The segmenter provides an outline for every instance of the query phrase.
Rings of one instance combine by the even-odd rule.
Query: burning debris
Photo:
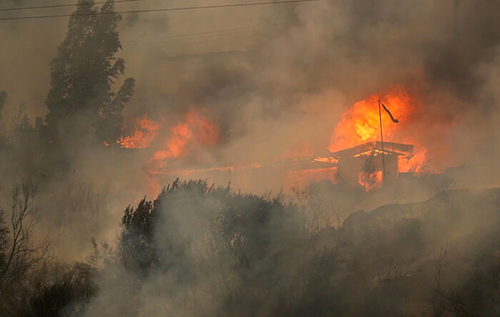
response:
[[[26,1],[4,0],[1,7],[4,60],[0,104],[1,192],[5,196],[12,184],[12,198],[0,206],[0,316],[51,315],[99,316],[106,315],[141,316],[382,316],[419,315],[496,316],[500,310],[500,241],[498,237],[500,189],[474,191],[477,187],[498,186],[498,142],[500,58],[498,6],[492,1],[309,1],[236,1],[214,6],[200,3],[164,8],[159,1],[102,1],[86,0],[32,7]],[[54,258],[37,260],[37,245],[46,229],[55,239]],[[32,128],[24,104],[15,109],[12,104],[26,99],[28,107],[46,104],[47,115]],[[67,36],[56,49],[55,41],[65,32],[56,25],[65,15],[70,19]],[[127,119],[128,128],[123,126],[124,113],[141,114]],[[123,78],[126,59],[127,69],[137,80]],[[39,36],[49,27],[52,37]],[[19,182],[25,177],[33,177],[34,182]],[[7,118],[15,116],[10,130]],[[50,86],[46,100],[40,98]]]
[[[410,172],[417,173],[421,171],[425,161],[426,149],[415,140],[405,124],[412,120],[417,104],[416,98],[412,98],[409,92],[402,87],[392,87],[386,94],[374,94],[363,100],[356,103],[344,113],[340,122],[334,132],[329,148],[333,153],[333,158],[337,160],[337,181],[349,186],[361,185],[368,191],[379,188],[384,184],[394,182],[398,177],[399,172]],[[384,142],[384,138],[389,138],[392,142]],[[392,140],[400,141],[398,144]]]
[[[405,160],[409,161],[413,155],[414,146],[412,145],[389,142],[384,143],[377,141],[367,143],[333,153],[333,157],[338,159],[337,168],[337,177],[339,181],[348,186],[353,186],[359,184],[365,187],[367,191],[382,187],[382,183],[394,182],[397,179],[399,171],[398,164],[400,160]]]
[[[367,142],[379,140],[380,134],[380,124],[382,123],[385,136],[389,138],[405,138],[399,132],[405,129],[404,124],[410,121],[416,106],[416,102],[411,97],[407,90],[401,87],[395,87],[385,94],[372,94],[367,98],[356,103],[345,111],[333,134],[330,144],[328,148],[331,152],[335,152],[362,144]],[[390,116],[382,115],[379,112],[379,101],[392,111],[401,123],[395,124]],[[409,140],[404,142],[410,144]]]
[[[284,183],[291,186],[302,186],[325,179],[337,184],[349,187],[362,186],[368,191],[379,188],[384,184],[394,183],[400,173],[421,173],[426,161],[426,149],[415,138],[408,126],[412,121],[418,102],[404,87],[391,87],[386,93],[374,94],[346,109],[334,132],[328,148],[331,154],[318,157],[306,146],[299,151],[288,150],[278,158],[268,163],[256,162],[237,163],[229,165],[214,166],[196,157],[198,149],[210,149],[219,143],[220,128],[210,117],[207,111],[190,111],[185,114],[184,119],[170,128],[165,129],[165,119],[161,123],[150,120],[146,115],[137,120],[137,125],[130,135],[121,137],[117,142],[121,147],[133,149],[143,149],[149,147],[154,143],[155,150],[149,160],[148,172],[156,177],[155,183],[160,183],[159,177],[170,175],[181,175],[186,177],[208,175],[215,173],[233,173],[246,170],[267,169],[284,171]],[[162,133],[167,137],[161,141]]]
[[[147,113],[141,118],[137,120],[136,119],[137,125],[132,133],[128,136],[123,136],[116,142],[123,148],[134,149],[138,149],[147,148],[156,137],[158,133],[160,126],[158,123],[148,119]]]
[[[188,155],[194,146],[211,146],[217,144],[219,137],[219,131],[212,121],[201,115],[193,111],[189,111],[185,116],[184,121],[179,123],[170,129],[170,136],[164,143],[165,149],[158,150],[151,159],[151,164],[160,169],[165,166],[165,160],[183,157]]]

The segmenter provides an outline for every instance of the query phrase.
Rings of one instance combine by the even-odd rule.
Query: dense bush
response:
[[[83,316],[285,316],[448,316],[497,316],[500,308],[499,238],[495,231],[496,221],[484,221],[481,231],[472,231],[463,239],[456,240],[448,253],[444,250],[436,257],[435,252],[442,236],[439,229],[443,225],[450,231],[454,224],[461,225],[458,218],[469,214],[456,212],[457,204],[447,204],[455,196],[464,197],[464,193],[449,193],[444,201],[437,197],[421,205],[426,212],[441,212],[429,218],[415,216],[414,205],[388,205],[369,213],[359,211],[351,214],[337,229],[325,223],[309,224],[308,216],[318,211],[303,209],[318,205],[290,203],[281,194],[274,198],[232,192],[229,187],[210,186],[204,181],[176,181],[162,191],[154,201],[142,200],[134,207],[125,208],[121,223],[121,231],[115,244],[94,244],[94,253],[84,262],[65,264],[46,257],[36,257],[36,251],[18,260],[23,270],[14,270],[17,277],[1,284],[0,316]],[[0,273],[6,276],[12,242],[12,231],[5,219],[0,229]],[[23,246],[37,249],[28,234]],[[495,211],[495,207],[483,205],[484,212]],[[467,207],[468,197],[461,206],[464,211]],[[21,205],[14,210],[31,210]],[[31,192],[29,185],[25,193],[32,198]],[[450,214],[454,221],[444,221]],[[471,199],[473,206],[479,203]]]

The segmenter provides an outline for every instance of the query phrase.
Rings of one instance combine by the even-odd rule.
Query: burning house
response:
[[[399,160],[405,160],[409,161],[413,156],[415,150],[413,145],[390,142],[383,142],[375,141],[366,143],[346,149],[335,152],[331,155],[337,160],[337,181],[348,186],[362,185],[368,190],[377,188],[381,186],[382,182],[387,183],[395,181],[399,173]]]
[[[384,93],[374,94],[346,108],[332,135],[327,154],[319,157],[312,152],[307,154],[299,153],[268,161],[250,160],[239,162],[225,162],[215,165],[211,160],[205,161],[199,151],[217,151],[221,130],[208,109],[188,112],[176,122],[168,122],[162,119],[152,120],[146,115],[136,119],[135,126],[130,127],[117,142],[120,147],[131,149],[144,149],[152,147],[148,152],[150,156],[147,169],[159,187],[163,177],[208,178],[221,182],[227,179],[242,179],[242,185],[250,179],[273,179],[273,186],[285,188],[295,187],[304,187],[311,183],[328,180],[337,185],[352,189],[362,187],[368,191],[387,185],[394,184],[400,175],[412,176],[430,171],[427,165],[427,150],[420,141],[419,134],[414,130],[415,110],[418,106],[418,98],[414,96],[403,87],[393,87]],[[381,142],[382,136],[391,142]],[[380,112],[383,105],[384,112]]]

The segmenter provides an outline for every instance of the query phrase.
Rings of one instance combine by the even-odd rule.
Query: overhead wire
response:
[[[69,7],[76,7],[82,5],[78,3],[73,3],[71,4],[62,4],[46,5],[36,6],[22,7],[4,8],[0,8],[0,12],[17,11],[27,10],[44,9],[62,8]],[[115,0],[114,3],[123,3],[140,2],[149,1],[147,0]],[[101,1],[97,2],[94,2],[94,4],[99,5],[107,3],[107,1]]]
[[[322,0],[287,0],[285,1],[277,1],[257,2],[249,3],[227,4],[215,5],[201,6],[179,7],[172,8],[154,9],[133,10],[125,11],[104,12],[92,13],[78,13],[66,14],[44,15],[32,16],[10,17],[6,17],[0,18],[0,21],[25,20],[59,18],[77,16],[103,15],[120,14],[147,13],[160,12],[183,11],[194,10],[211,9],[222,8],[245,7],[253,6],[274,5],[297,3],[317,2]]]
[[[175,36],[170,39],[165,39],[156,41],[154,40],[149,41],[147,40],[143,41],[139,40],[131,41],[125,41],[121,43],[127,46],[127,50],[132,49],[148,47],[152,47],[151,46],[160,48],[165,47],[164,43],[168,42],[172,43],[167,47],[171,48],[175,47],[180,43],[192,41],[196,41],[196,44],[200,44],[202,42],[221,41],[225,41],[237,39],[242,39],[253,34],[251,33],[252,29],[247,30],[235,31],[228,30],[228,32],[222,33],[208,34],[204,33],[193,34],[193,36],[187,37]],[[142,44],[140,45],[134,45],[136,44]]]
[[[181,34],[163,37],[147,39],[126,40],[122,41],[123,44],[134,43],[157,43],[166,42],[172,40],[187,40],[200,38],[207,37],[214,37],[228,35],[238,33],[248,32],[253,30],[271,27],[280,25],[279,23],[275,23],[275,24],[256,26],[251,27],[237,28],[221,30],[206,32],[197,33]]]

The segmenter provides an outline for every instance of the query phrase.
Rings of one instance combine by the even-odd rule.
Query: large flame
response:
[[[153,121],[148,119],[147,114],[146,114],[141,118],[137,119],[137,124],[134,130],[131,135],[127,136],[122,136],[117,142],[121,147],[131,149],[138,149],[147,148],[155,138],[158,132],[160,126],[159,123]]]
[[[335,130],[328,148],[333,152],[352,147],[367,142],[380,140],[380,123],[379,108],[378,104],[379,100],[390,110],[393,115],[401,121],[399,124],[393,123],[391,119],[382,108],[382,123],[384,135],[388,140],[393,136],[395,131],[399,129],[401,125],[411,117],[414,109],[414,105],[407,91],[400,87],[396,87],[386,94],[372,94],[367,98],[356,103],[345,112]]]
[[[422,171],[426,161],[426,149],[414,138],[414,134],[409,133],[409,123],[413,120],[419,99],[412,95],[404,87],[391,87],[388,92],[373,94],[363,100],[356,103],[351,107],[345,111],[340,122],[337,126],[334,132],[328,149],[333,152],[348,148],[368,142],[376,141],[380,140],[380,117],[382,122],[384,141],[412,144],[415,146],[414,151],[415,154],[410,158],[402,159],[398,162],[400,172],[409,172],[418,173]],[[398,119],[399,123],[394,123],[384,109],[379,107],[379,100],[389,109],[394,117]],[[375,179],[381,178],[377,176]]]
[[[333,152],[353,147],[361,144],[380,140],[380,117],[382,121],[384,141],[410,144],[414,145],[414,155],[401,158],[398,162],[399,172],[419,173],[423,171],[426,163],[426,149],[417,139],[419,135],[416,130],[416,111],[419,107],[419,98],[402,87],[391,87],[388,91],[371,95],[346,110],[333,133],[328,149]],[[205,148],[215,145],[219,142],[220,132],[214,122],[202,111],[190,111],[185,114],[184,118],[168,129],[163,129],[162,139],[155,141],[155,146],[159,146],[149,160],[151,180],[150,188],[158,190],[161,178],[166,175],[181,175],[185,177],[201,174],[234,172],[240,170],[258,169],[263,166],[259,163],[230,165],[217,167],[202,165],[197,169],[183,163],[200,161],[197,148]],[[333,157],[319,157],[315,159],[313,153],[307,145],[297,147],[295,151],[286,151],[279,157],[268,164],[270,166],[286,166],[285,162],[292,164],[304,161],[309,168],[286,170],[283,181],[289,185],[304,185],[326,179],[336,183],[337,175],[337,159]],[[145,116],[138,120],[138,124],[132,134],[117,141],[122,147],[138,149],[148,147],[157,136],[161,124],[150,120]],[[358,182],[368,191],[378,188],[382,185],[382,172],[378,170],[359,174]],[[400,123],[395,123],[383,108],[379,109],[379,99]],[[182,158],[190,158],[182,163],[174,160]],[[312,166],[317,164],[318,168]]]
[[[188,155],[193,146],[207,146],[216,144],[219,139],[219,131],[214,122],[199,114],[193,111],[189,111],[185,116],[185,120],[170,129],[170,137],[168,137],[164,144],[165,148],[156,152],[151,159],[151,163],[157,168],[163,168],[165,160],[184,157]]]
[[[426,155],[427,151],[422,145],[416,144],[414,152],[416,153],[409,159],[400,159],[398,162],[398,166],[399,172],[404,173],[420,173],[424,172],[426,162]],[[425,172],[431,172],[427,170]]]
[[[170,128],[166,129],[162,127],[162,123],[149,120],[146,115],[136,120],[136,126],[130,135],[121,137],[117,142],[121,147],[131,149],[143,149],[151,146],[152,142],[155,141],[155,149],[159,145],[160,149],[155,151],[149,160],[148,195],[154,195],[160,191],[161,176],[177,173],[178,175],[186,175],[194,171],[182,170],[165,170],[168,161],[174,159],[186,157],[196,152],[194,148],[208,146],[216,144],[219,140],[219,130],[213,121],[202,115],[202,112],[188,111],[180,122]],[[213,169],[222,171],[234,169],[236,167],[222,167]],[[205,169],[204,171],[211,171],[212,169]]]

